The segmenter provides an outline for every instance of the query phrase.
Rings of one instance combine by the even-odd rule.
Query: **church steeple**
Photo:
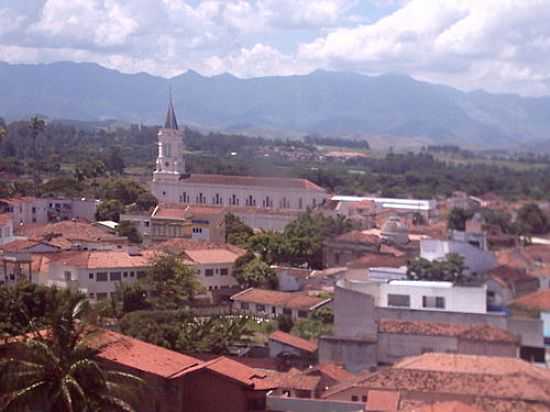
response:
[[[169,101],[168,110],[166,116],[164,128],[169,129],[178,130],[178,126],[172,99],[172,92],[170,87],[169,97]]]

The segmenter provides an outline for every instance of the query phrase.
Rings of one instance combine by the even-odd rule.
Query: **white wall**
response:
[[[420,244],[420,256],[429,260],[433,260],[444,259],[449,253],[455,253],[464,257],[465,264],[470,272],[483,273],[489,271],[498,265],[494,253],[484,251],[467,243],[454,241],[448,241],[429,239],[423,239]]]
[[[13,222],[12,220],[8,220],[7,222],[2,225],[0,225],[0,245],[11,242],[11,241],[15,240],[15,237],[13,231]]]

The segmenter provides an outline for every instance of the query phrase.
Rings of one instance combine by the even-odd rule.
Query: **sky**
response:
[[[484,89],[493,92],[538,96],[550,94],[550,0],[203,0],[0,0],[0,61],[11,63],[45,63],[57,61],[93,62],[128,73],[144,72],[169,78],[191,69],[208,76],[227,72],[243,78],[276,75],[306,74],[317,69],[357,72],[367,74],[395,73],[406,74],[420,80],[446,84],[465,90]]]

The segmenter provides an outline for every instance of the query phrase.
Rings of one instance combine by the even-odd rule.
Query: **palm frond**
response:
[[[41,390],[47,390],[48,382],[44,380],[42,381],[36,382],[26,387],[11,394],[8,399],[4,407],[3,412],[18,412],[29,407],[39,401],[38,396]]]
[[[103,405],[110,408],[108,409],[110,410],[122,412],[136,412],[133,406],[127,402],[116,397],[108,395],[100,395],[99,402]],[[103,410],[105,409],[100,409]]]
[[[69,387],[68,387],[66,379],[64,379],[61,383],[59,392],[65,406],[67,412],[72,412],[74,411],[73,406],[73,401]]]
[[[118,371],[107,371],[106,376],[109,381],[117,381],[130,382],[138,385],[142,385],[145,384],[145,381],[139,377],[129,373]]]

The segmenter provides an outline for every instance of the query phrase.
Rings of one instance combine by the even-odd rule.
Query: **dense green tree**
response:
[[[116,146],[111,148],[108,157],[104,161],[105,167],[106,165],[107,170],[113,174],[118,174],[120,175],[124,173],[125,165],[122,155],[120,146]]]
[[[246,246],[249,240],[254,234],[254,232],[252,228],[243,223],[241,219],[237,216],[231,213],[226,213],[225,218],[226,242],[239,246]]]
[[[237,260],[235,264],[233,275],[237,281],[241,286],[246,288],[253,287],[276,288],[277,284],[277,278],[275,270],[261,258],[250,253],[248,253]]]
[[[529,203],[519,208],[517,215],[517,223],[522,234],[526,234],[539,235],[547,233],[550,229],[548,218],[536,203]]]
[[[289,333],[291,333],[290,332],[294,326],[294,322],[291,317],[290,315],[281,314],[277,317],[277,321],[278,329],[284,332]]]
[[[320,320],[316,319],[309,318],[307,319],[303,319],[296,322],[292,330],[292,334],[299,336],[304,339],[310,340],[319,338],[320,336],[327,335],[331,335],[333,326]]]
[[[204,290],[193,269],[182,262],[179,257],[168,255],[161,255],[156,258],[143,283],[149,291],[151,298],[156,308],[171,309],[177,309],[182,307],[194,298],[198,294],[204,291]]]
[[[463,231],[465,230],[466,222],[469,219],[473,216],[472,212],[466,210],[461,208],[454,208],[449,212],[448,219],[448,229],[452,230]]]
[[[319,320],[326,324],[329,324],[334,322],[334,313],[331,307],[327,305],[325,305],[315,310],[311,315],[312,319]]]
[[[430,261],[424,258],[418,258],[409,263],[407,270],[407,277],[412,280],[443,281],[452,282],[456,284],[464,284],[474,280],[477,274],[473,273],[467,273],[467,268],[464,263],[464,257],[455,253],[449,253],[445,259]]]
[[[144,381],[128,373],[106,370],[95,359],[94,343],[97,338],[94,331],[86,322],[86,315],[89,309],[88,302],[71,300],[50,314],[47,325],[49,333],[46,337],[36,330],[28,340],[12,342],[5,347],[7,354],[0,362],[0,392],[3,412],[18,411],[39,410],[47,412],[58,412],[113,411],[130,412],[135,410],[127,397],[127,393],[135,392]]]
[[[139,193],[136,199],[135,203],[138,210],[143,211],[148,211],[153,208],[158,204],[158,201],[150,192],[144,191],[140,193]]]
[[[97,206],[95,217],[97,221],[112,221],[117,222],[120,220],[120,216],[124,211],[124,207],[120,201],[114,199],[110,199],[102,202]]]
[[[130,284],[128,283],[121,283],[118,290],[122,305],[122,312],[125,314],[136,311],[148,310],[152,308],[152,306],[148,299],[146,286],[139,282]]]

